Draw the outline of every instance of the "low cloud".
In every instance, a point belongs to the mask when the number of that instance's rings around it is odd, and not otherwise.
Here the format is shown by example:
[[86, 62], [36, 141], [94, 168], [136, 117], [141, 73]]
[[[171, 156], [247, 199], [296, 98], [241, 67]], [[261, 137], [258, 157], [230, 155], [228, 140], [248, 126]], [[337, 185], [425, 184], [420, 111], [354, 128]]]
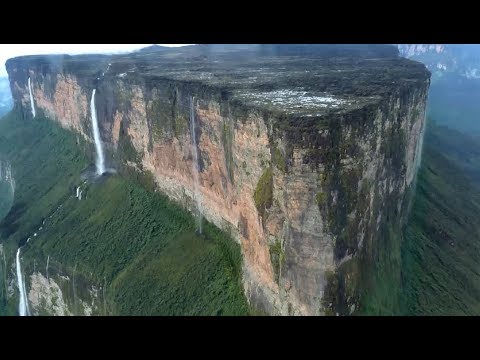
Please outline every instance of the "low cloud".
[[[48, 54], [67, 54], [72, 55], [90, 53], [104, 53], [106, 54], [131, 52], [153, 44], [0, 44], [0, 77], [6, 77], [7, 73], [4, 64], [10, 58], [25, 55]], [[181, 46], [188, 45], [190, 44], [157, 44], [164, 46]]]

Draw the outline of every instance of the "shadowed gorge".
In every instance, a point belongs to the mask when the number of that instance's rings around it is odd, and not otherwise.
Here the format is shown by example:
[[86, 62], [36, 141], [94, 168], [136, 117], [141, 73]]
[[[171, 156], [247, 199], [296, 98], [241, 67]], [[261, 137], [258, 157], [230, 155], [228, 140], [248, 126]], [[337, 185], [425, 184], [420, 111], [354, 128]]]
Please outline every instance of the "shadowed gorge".
[[[425, 108], [431, 73], [422, 64], [401, 58], [393, 45], [203, 45], [174, 49], [149, 49], [125, 55], [25, 56], [6, 61], [15, 108], [2, 125], [0, 149], [12, 163], [18, 187], [13, 206], [0, 225], [0, 235], [7, 255], [38, 231], [21, 253], [32, 312], [39, 314], [199, 314], [220, 315], [258, 313], [293, 315], [355, 314], [393, 306], [391, 292], [399, 292], [402, 236], [412, 198], [425, 126]], [[119, 172], [85, 179], [99, 153]], [[7, 290], [8, 307], [19, 294]], [[21, 172], [35, 174], [23, 180]]]

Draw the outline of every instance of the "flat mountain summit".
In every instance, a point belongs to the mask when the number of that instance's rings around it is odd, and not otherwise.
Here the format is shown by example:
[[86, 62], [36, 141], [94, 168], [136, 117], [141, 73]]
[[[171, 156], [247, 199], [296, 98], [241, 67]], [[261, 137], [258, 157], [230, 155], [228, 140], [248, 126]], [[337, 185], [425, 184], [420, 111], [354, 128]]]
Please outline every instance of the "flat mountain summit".
[[399, 50], [393, 45], [320, 45], [298, 44], [272, 45], [265, 44], [231, 45], [211, 45], [195, 45], [176, 48], [168, 48], [154, 45], [133, 53], [117, 55], [76, 55], [26, 56], [8, 60], [6, 66], [11, 67], [12, 62], [27, 63], [21, 68], [42, 67], [44, 72], [50, 72], [52, 67], [79, 75], [82, 79], [91, 79], [93, 89], [96, 80], [118, 77], [128, 82], [144, 81], [154, 83], [156, 78], [179, 81], [212, 93], [221, 94], [223, 100], [228, 99], [249, 107], [278, 112], [297, 117], [316, 117], [329, 113], [357, 109], [364, 105], [378, 102], [381, 98], [401, 89], [407, 90], [428, 78], [430, 74], [423, 64], [399, 57]]

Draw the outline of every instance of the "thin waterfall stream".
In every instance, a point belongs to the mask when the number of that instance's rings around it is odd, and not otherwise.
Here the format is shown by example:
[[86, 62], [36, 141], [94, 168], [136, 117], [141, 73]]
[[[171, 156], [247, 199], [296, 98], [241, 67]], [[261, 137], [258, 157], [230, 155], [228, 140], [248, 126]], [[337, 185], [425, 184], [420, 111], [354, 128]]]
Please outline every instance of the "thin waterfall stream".
[[97, 175], [102, 175], [105, 171], [105, 162], [103, 149], [101, 141], [100, 135], [97, 118], [95, 103], [95, 97], [96, 89], [93, 89], [90, 105], [92, 125], [94, 139], [96, 150], [96, 169]]

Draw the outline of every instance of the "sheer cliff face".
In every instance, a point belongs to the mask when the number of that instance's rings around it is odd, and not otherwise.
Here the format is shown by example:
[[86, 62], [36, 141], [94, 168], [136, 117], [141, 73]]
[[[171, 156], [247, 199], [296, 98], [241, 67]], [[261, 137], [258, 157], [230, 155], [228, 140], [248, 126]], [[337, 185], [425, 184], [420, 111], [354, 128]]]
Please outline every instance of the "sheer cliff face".
[[[89, 102], [93, 88], [97, 89], [96, 101], [101, 137], [107, 149], [108, 161], [126, 175], [137, 173], [154, 178], [157, 189], [191, 210], [195, 209], [192, 145], [190, 121], [190, 100], [194, 103], [196, 134], [200, 166], [199, 189], [203, 214], [210, 221], [229, 232], [241, 244], [244, 258], [244, 289], [252, 305], [272, 314], [301, 314], [350, 313], [359, 305], [363, 277], [382, 255], [377, 250], [386, 235], [385, 228], [399, 229], [406, 216], [409, 200], [409, 189], [414, 181], [424, 123], [429, 74], [421, 65], [402, 59], [377, 60], [381, 65], [376, 77], [375, 60], [358, 60], [353, 69], [350, 60], [334, 62], [311, 58], [293, 71], [298, 77], [290, 77], [282, 67], [291, 65], [291, 59], [253, 65], [247, 70], [231, 69], [235, 74], [227, 76], [229, 66], [219, 68], [220, 75], [214, 71], [176, 69], [168, 55], [160, 74], [155, 74], [143, 65], [133, 66], [123, 58], [113, 58], [90, 73], [78, 70], [70, 65], [61, 67], [32, 59], [12, 59], [7, 64], [15, 105], [23, 110], [26, 117], [31, 117], [28, 78], [32, 81], [36, 109], [92, 142]], [[356, 75], [350, 79], [336, 75], [348, 70]], [[188, 67], [192, 64], [179, 58], [178, 63]]]

